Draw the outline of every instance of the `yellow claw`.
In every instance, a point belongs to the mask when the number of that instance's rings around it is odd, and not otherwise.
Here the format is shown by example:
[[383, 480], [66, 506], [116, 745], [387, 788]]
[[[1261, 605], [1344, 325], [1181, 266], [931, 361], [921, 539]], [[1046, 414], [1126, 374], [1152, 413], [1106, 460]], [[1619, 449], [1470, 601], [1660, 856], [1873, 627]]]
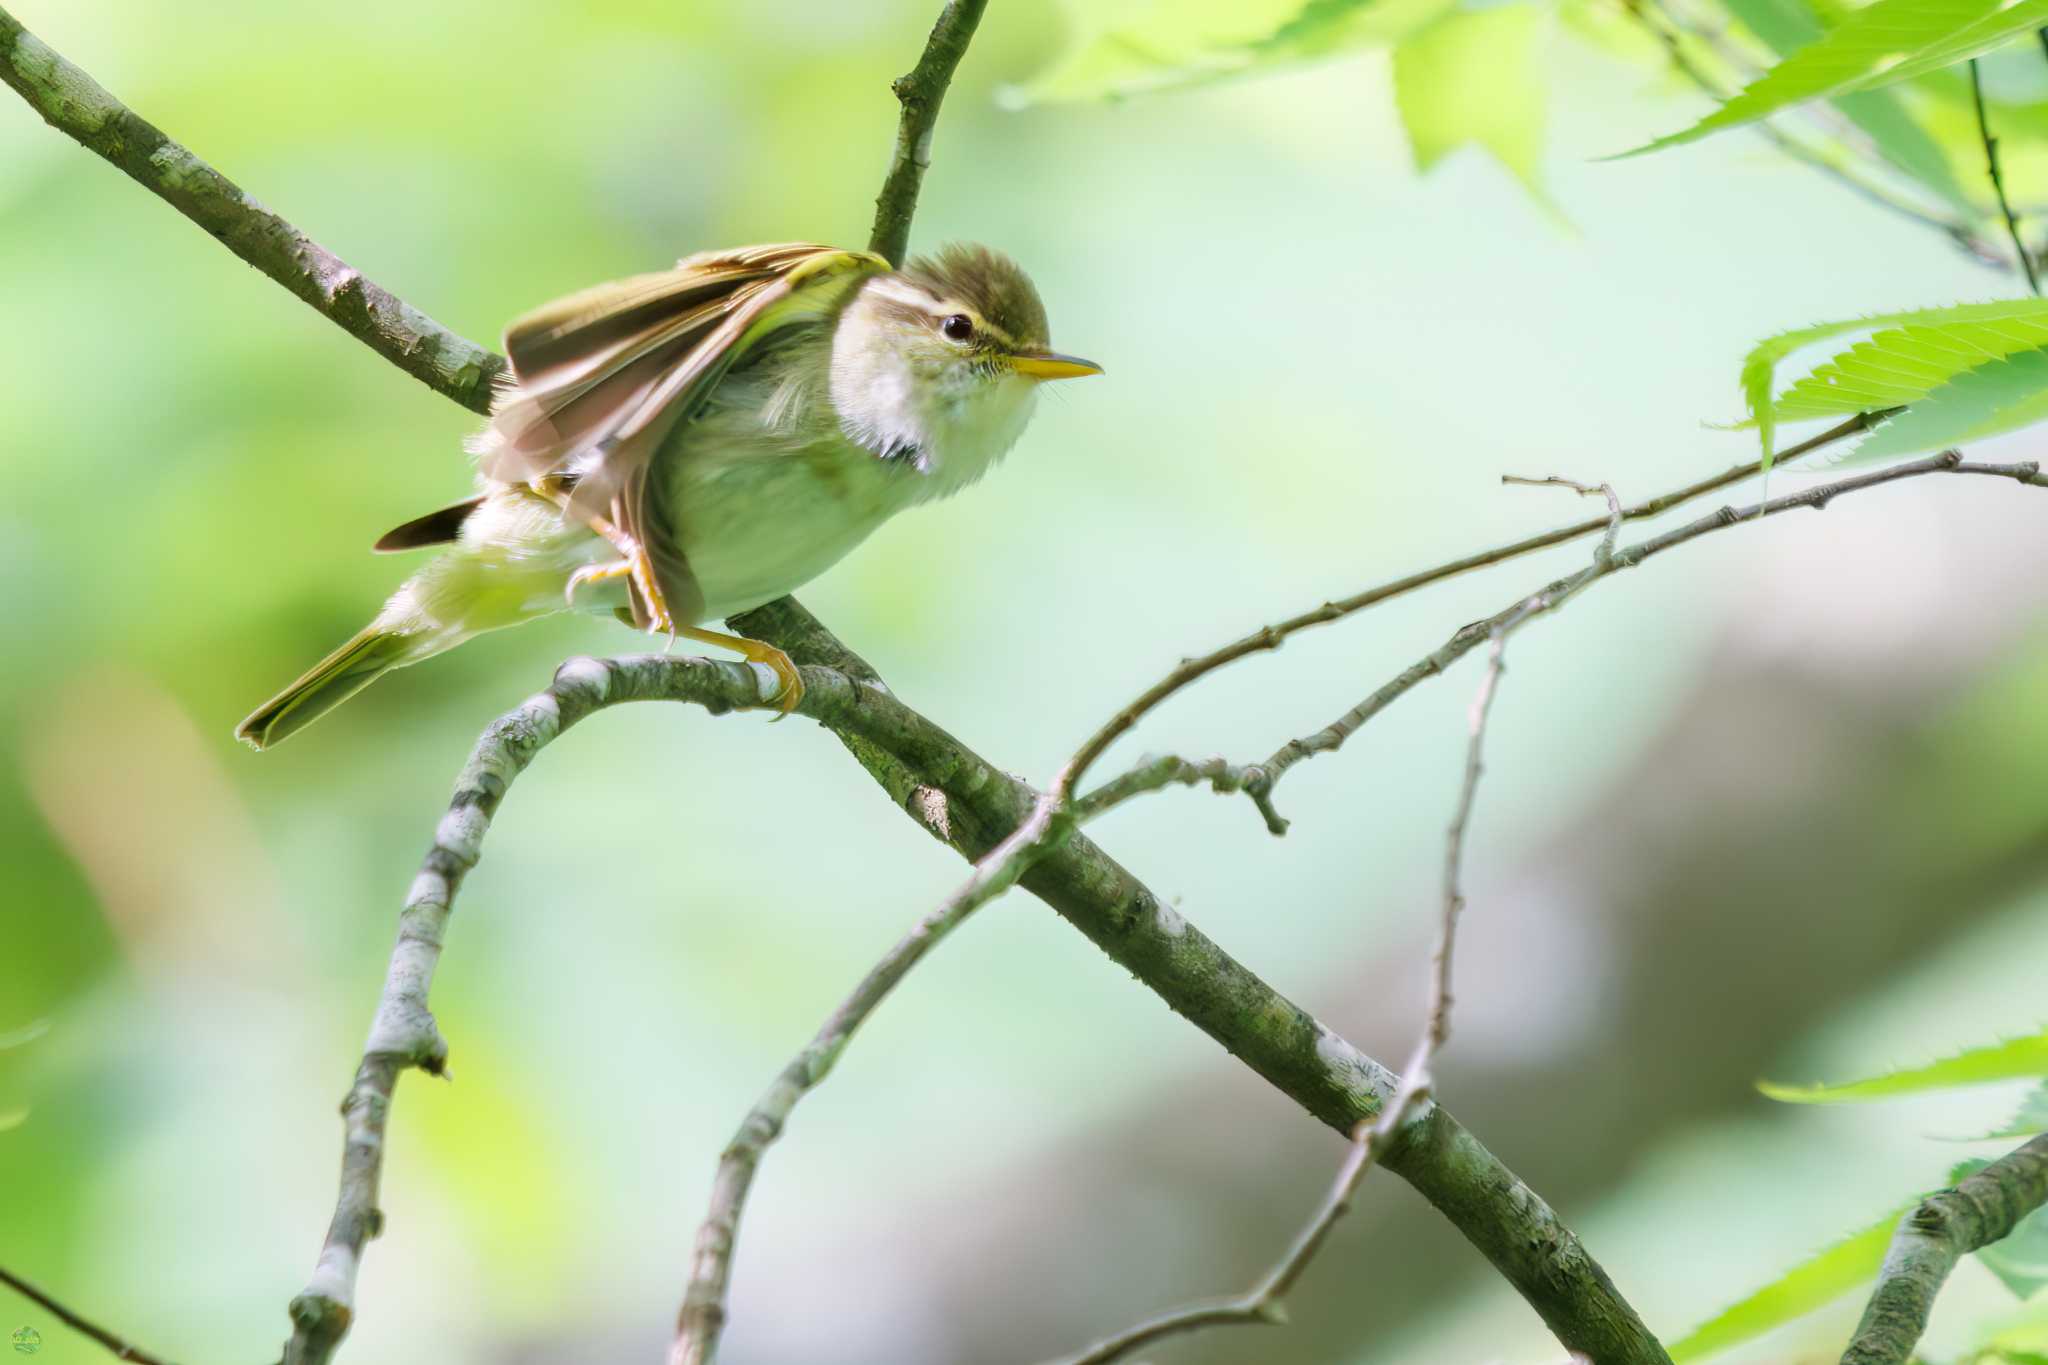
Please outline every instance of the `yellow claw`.
[[739, 654], [749, 662], [765, 665], [773, 671], [781, 685], [779, 690], [770, 700], [779, 710], [777, 721], [793, 713], [802, 700], [805, 690], [798, 668], [785, 651], [766, 642], [686, 625], [675, 633], [698, 642], [717, 645]]

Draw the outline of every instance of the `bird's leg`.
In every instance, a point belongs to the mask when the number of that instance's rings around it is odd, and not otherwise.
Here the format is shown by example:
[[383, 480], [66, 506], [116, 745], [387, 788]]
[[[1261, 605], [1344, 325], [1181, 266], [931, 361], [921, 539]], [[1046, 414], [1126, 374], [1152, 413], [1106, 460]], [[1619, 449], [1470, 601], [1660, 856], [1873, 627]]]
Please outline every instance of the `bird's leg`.
[[782, 717], [792, 713], [800, 703], [805, 691], [798, 669], [786, 652], [766, 642], [686, 625], [675, 633], [697, 642], [720, 646], [739, 654], [749, 662], [765, 665], [774, 672], [782, 687], [770, 701], [777, 703]]
[[[585, 585], [627, 577], [639, 594], [649, 616], [649, 633], [667, 634], [672, 645], [677, 631], [644, 549], [606, 518], [592, 515], [584, 519], [592, 530], [607, 541], [620, 555], [620, 559], [609, 563], [585, 565], [570, 575], [564, 590], [565, 599], [573, 609], [577, 591]], [[529, 485], [536, 494], [554, 502], [566, 512], [569, 507], [569, 492], [557, 478], [550, 477]]]

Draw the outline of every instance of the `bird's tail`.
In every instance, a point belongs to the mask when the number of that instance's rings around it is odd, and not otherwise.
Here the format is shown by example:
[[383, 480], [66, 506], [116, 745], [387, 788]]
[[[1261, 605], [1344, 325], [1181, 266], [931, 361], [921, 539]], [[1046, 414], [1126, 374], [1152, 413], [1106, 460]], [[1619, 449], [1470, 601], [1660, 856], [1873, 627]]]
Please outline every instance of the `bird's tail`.
[[384, 673], [437, 650], [419, 636], [394, 631], [374, 623], [318, 663], [278, 695], [262, 705], [238, 726], [236, 736], [258, 751], [283, 741], [355, 695]]

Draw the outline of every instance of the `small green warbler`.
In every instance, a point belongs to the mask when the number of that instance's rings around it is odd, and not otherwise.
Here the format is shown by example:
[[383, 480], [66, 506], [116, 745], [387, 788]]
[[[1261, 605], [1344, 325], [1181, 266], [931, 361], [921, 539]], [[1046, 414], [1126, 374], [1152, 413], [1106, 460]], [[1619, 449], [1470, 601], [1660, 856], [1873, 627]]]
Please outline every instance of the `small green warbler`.
[[567, 609], [617, 615], [646, 631], [724, 646], [775, 671], [784, 713], [798, 705], [803, 685], [789, 657], [772, 645], [700, 627], [787, 594], [823, 572], [897, 511], [955, 493], [982, 476], [1021, 437], [1041, 382], [1100, 373], [1096, 364], [1051, 352], [1045, 310], [1027, 275], [1010, 259], [979, 246], [954, 246], [898, 270], [873, 254], [797, 242], [692, 255], [672, 270], [593, 287], [517, 320], [504, 336], [513, 381], [500, 391], [488, 428], [470, 443], [480, 469], [477, 495], [397, 527], [376, 543], [379, 551], [449, 546], [397, 590], [369, 626], [248, 717], [236, 733], [257, 749], [282, 741], [392, 669], [421, 661], [483, 632]]

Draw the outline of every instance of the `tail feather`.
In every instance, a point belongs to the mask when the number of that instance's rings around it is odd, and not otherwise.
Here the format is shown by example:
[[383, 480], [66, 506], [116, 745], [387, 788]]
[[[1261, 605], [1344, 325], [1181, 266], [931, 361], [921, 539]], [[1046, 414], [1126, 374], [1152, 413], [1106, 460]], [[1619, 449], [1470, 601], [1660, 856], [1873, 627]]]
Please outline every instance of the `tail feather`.
[[389, 670], [411, 661], [417, 642], [409, 636], [370, 626], [340, 647], [244, 720], [236, 730], [236, 736], [258, 751], [279, 743], [344, 702]]

